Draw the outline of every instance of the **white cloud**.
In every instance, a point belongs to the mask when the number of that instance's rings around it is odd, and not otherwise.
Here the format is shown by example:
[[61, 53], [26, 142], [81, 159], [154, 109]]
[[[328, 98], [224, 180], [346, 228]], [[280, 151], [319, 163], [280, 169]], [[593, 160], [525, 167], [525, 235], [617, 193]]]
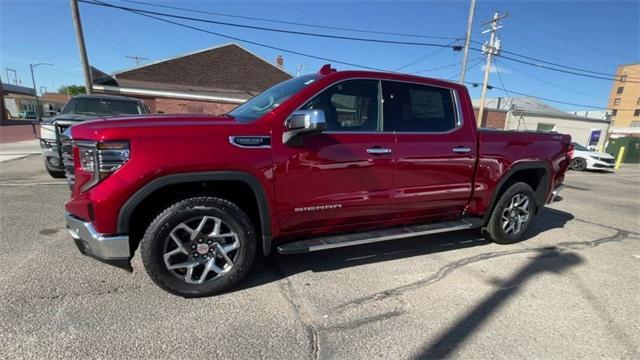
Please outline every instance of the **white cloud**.
[[[492, 64], [490, 69], [490, 73], [497, 73], [498, 69], [500, 72], [500, 74], [508, 74], [512, 73], [508, 70], [502, 67], [498, 67], [494, 64]], [[486, 68], [486, 64], [483, 64], [480, 70], [483, 72], [484, 72]]]

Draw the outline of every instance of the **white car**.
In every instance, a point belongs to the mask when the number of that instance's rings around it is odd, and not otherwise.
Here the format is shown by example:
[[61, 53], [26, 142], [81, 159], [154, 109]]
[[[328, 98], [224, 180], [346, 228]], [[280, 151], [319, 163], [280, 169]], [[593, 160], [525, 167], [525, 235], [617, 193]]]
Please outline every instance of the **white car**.
[[615, 158], [611, 154], [600, 152], [592, 151], [581, 145], [576, 143], [572, 143], [574, 147], [573, 157], [570, 166], [572, 170], [580, 171], [589, 170], [613, 170], [615, 165]]

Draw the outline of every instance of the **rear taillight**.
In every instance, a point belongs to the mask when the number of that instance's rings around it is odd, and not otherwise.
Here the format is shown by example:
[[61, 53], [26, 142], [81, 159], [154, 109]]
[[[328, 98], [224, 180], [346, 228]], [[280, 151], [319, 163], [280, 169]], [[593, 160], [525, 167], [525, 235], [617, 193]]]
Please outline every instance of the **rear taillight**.
[[567, 158], [570, 160], [572, 160], [574, 156], [574, 145], [569, 143], [567, 153]]
[[77, 147], [78, 161], [78, 171], [89, 175], [90, 179], [81, 186], [81, 191], [85, 191], [92, 187], [124, 165], [130, 159], [130, 150], [129, 143], [125, 141], [96, 142], [86, 141], [74, 141], [74, 146]]

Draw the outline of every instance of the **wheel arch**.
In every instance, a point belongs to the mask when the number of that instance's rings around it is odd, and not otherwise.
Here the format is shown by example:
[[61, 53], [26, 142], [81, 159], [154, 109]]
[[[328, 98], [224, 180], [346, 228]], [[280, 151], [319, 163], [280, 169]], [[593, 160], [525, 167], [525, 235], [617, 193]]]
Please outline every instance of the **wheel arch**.
[[483, 218], [485, 222], [489, 219], [494, 208], [500, 198], [507, 188], [513, 184], [521, 181], [530, 185], [534, 192], [536, 200], [536, 212], [544, 206], [551, 182], [551, 171], [550, 167], [546, 162], [540, 161], [528, 161], [515, 164], [502, 176], [496, 185], [495, 190], [492, 196], [490, 204]]
[[[268, 198], [263, 186], [257, 178], [249, 173], [237, 171], [215, 171], [213, 172], [181, 173], [168, 175], [157, 178], [148, 183], [136, 191], [124, 204], [119, 211], [117, 221], [117, 231], [121, 234], [129, 234], [134, 226], [131, 224], [132, 217], [145, 201], [164, 189], [168, 189], [173, 186], [210, 183], [230, 183], [243, 184], [252, 191], [255, 201], [261, 237], [263, 254], [268, 255], [271, 249], [272, 237], [271, 221]], [[200, 190], [194, 187], [193, 194], [206, 194], [206, 190]], [[132, 254], [138, 244], [132, 244]]]

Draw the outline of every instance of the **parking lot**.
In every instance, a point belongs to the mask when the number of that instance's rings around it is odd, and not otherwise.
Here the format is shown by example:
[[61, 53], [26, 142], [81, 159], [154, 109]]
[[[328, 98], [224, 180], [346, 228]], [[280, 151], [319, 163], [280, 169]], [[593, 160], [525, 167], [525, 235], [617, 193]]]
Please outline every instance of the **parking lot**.
[[518, 244], [502, 246], [486, 242], [476, 232], [466, 231], [295, 256], [274, 256], [259, 262], [235, 291], [205, 299], [185, 299], [163, 292], [146, 276], [139, 257], [134, 258], [132, 275], [80, 255], [63, 225], [63, 205], [69, 193], [64, 182], [47, 176], [39, 155], [0, 163], [0, 350], [0, 358], [269, 358], [273, 359], [472, 358], [640, 358], [640, 167], [628, 166], [616, 173], [568, 173], [562, 201], [549, 206], [541, 212], [529, 230], [529, 240]]

